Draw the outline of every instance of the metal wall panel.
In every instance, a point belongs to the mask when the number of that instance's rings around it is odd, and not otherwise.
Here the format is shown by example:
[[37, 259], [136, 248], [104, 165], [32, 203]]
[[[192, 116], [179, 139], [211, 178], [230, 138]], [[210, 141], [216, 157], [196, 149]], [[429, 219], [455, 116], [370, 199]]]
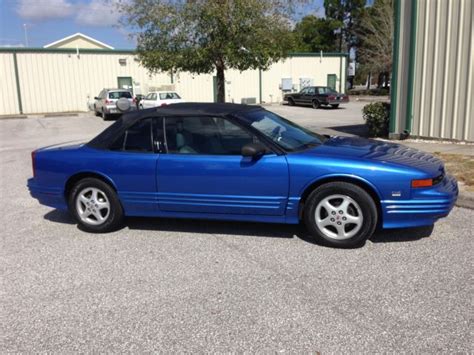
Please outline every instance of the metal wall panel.
[[14, 61], [12, 53], [0, 53], [0, 115], [4, 115], [19, 114], [19, 109], [17, 91], [17, 87], [15, 78]]
[[[418, 0], [417, 4], [416, 33], [416, 45], [413, 98], [414, 100], [412, 134], [416, 136], [474, 141], [474, 117], [472, 108], [473, 92], [473, 73], [474, 50], [473, 46], [474, 34], [473, 22], [474, 0]], [[399, 115], [398, 120], [404, 120]]]

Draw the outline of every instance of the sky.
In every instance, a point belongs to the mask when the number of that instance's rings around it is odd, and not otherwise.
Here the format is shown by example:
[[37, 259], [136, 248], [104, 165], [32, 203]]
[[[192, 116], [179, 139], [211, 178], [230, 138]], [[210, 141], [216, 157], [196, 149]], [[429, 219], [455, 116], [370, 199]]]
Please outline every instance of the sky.
[[[119, 14], [116, 10], [119, 0], [0, 0], [0, 47], [22, 47], [27, 45], [31, 47], [40, 47], [78, 32], [82, 33], [107, 44], [117, 49], [131, 49], [135, 47], [133, 41], [126, 30], [118, 26]], [[300, 10], [298, 16], [302, 17], [306, 14], [325, 14], [322, 6], [323, 0], [312, 0]]]

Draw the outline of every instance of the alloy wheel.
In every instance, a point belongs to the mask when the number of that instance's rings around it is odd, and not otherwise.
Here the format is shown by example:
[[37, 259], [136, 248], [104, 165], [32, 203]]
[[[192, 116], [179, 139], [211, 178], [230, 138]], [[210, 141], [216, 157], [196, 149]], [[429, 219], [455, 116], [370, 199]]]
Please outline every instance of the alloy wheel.
[[321, 200], [317, 205], [315, 211], [315, 218], [316, 224], [322, 233], [327, 237], [332, 239], [341, 240], [352, 238], [361, 229], [364, 220], [362, 211], [358, 203], [353, 199], [346, 195], [331, 195]]
[[89, 187], [80, 191], [76, 198], [76, 208], [78, 216], [84, 223], [97, 226], [103, 224], [108, 219], [111, 209], [109, 201], [106, 194], [100, 189], [93, 187]]

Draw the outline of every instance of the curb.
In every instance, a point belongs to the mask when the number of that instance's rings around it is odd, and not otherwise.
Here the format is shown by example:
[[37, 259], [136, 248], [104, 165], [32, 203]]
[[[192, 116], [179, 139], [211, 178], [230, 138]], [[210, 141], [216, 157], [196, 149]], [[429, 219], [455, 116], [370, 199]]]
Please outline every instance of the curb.
[[0, 116], [0, 120], [4, 120], [21, 119], [26, 119], [29, 117], [26, 115], [17, 115], [13, 116]]
[[458, 196], [458, 198], [455, 204], [456, 206], [460, 207], [474, 210], [474, 194], [464, 192], [460, 192]]
[[42, 116], [46, 118], [51, 117], [75, 117], [79, 116], [79, 113], [51, 113], [47, 114], [45, 114]]

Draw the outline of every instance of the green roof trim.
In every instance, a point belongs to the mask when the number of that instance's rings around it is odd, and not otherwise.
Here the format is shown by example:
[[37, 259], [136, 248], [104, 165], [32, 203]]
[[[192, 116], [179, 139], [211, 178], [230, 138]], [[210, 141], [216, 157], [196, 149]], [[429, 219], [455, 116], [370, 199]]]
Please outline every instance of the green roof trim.
[[0, 53], [72, 53], [76, 54], [78, 50], [81, 55], [82, 54], [136, 54], [136, 50], [124, 49], [85, 49], [65, 48], [35, 48], [15, 47], [13, 48], [9, 47], [5, 47], [0, 49]]
[[[289, 55], [291, 57], [320, 57], [321, 53], [319, 52], [290, 52]], [[333, 52], [322, 52], [322, 58], [323, 57], [349, 57], [349, 53]]]
[[[39, 48], [17, 47], [4, 47], [0, 49], [0, 53], [77, 53], [77, 49], [73, 48]], [[83, 49], [79, 48], [79, 53], [82, 54], [137, 54], [136, 50], [132, 49]], [[290, 52], [288, 57], [320, 57], [322, 53], [318, 52]], [[347, 57], [350, 55], [347, 53], [331, 52], [323, 52], [322, 55], [324, 57]]]

